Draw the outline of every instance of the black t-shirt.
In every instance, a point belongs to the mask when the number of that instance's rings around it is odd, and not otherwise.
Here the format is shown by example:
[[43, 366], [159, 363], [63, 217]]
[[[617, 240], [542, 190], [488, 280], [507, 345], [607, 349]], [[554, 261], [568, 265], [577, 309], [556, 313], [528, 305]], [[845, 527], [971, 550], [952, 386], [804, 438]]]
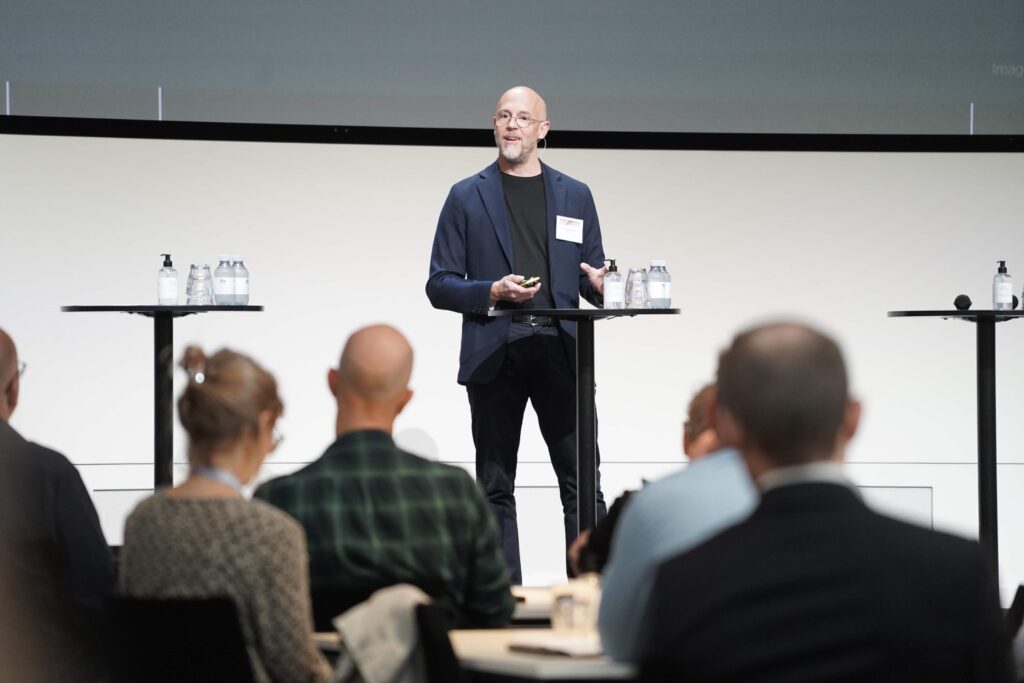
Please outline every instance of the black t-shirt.
[[555, 308], [550, 288], [546, 216], [546, 201], [543, 174], [530, 177], [522, 177], [501, 173], [502, 183], [513, 248], [513, 270], [525, 278], [540, 276], [543, 285], [532, 300], [521, 304], [520, 308]]

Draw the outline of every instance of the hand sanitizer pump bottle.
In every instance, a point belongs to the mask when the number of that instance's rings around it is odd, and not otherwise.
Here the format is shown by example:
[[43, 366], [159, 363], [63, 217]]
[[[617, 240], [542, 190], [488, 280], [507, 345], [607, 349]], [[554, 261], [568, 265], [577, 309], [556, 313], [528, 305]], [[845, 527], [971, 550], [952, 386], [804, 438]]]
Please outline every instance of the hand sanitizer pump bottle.
[[993, 310], [1012, 310], [1013, 303], [1012, 280], [1005, 265], [1005, 261], [1000, 260], [997, 274], [993, 277]]
[[176, 270], [173, 268], [170, 254], [160, 254], [164, 257], [163, 266], [158, 273], [158, 305], [178, 305], [178, 278]]
[[615, 259], [606, 259], [609, 263], [609, 268], [604, 277], [603, 290], [604, 308], [609, 309], [621, 309], [625, 307], [625, 284], [623, 276], [618, 270]]

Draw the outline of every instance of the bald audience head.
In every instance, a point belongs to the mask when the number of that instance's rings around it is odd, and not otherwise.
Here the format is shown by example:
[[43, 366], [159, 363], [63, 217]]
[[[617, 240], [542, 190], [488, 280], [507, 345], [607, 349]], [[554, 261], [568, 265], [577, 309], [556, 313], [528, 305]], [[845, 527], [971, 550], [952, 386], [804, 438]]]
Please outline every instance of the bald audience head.
[[359, 429], [380, 429], [390, 432], [397, 416], [412, 397], [412, 392], [408, 385], [412, 373], [413, 351], [408, 341], [397, 329], [387, 325], [374, 325], [358, 330], [350, 336], [343, 350], [338, 368], [330, 371], [328, 379], [331, 390], [338, 402], [338, 434]]
[[0, 420], [8, 421], [17, 404], [20, 385], [19, 384], [18, 359], [17, 350], [12, 338], [2, 329], [0, 329]]
[[740, 333], [720, 356], [716, 388], [717, 396], [716, 424], [723, 438], [738, 444], [751, 464], [751, 453], [764, 470], [824, 460], [841, 460], [846, 443], [854, 434], [859, 417], [859, 405], [849, 397], [847, 374], [841, 351], [834, 341], [819, 331], [798, 323], [783, 322], [760, 326]]

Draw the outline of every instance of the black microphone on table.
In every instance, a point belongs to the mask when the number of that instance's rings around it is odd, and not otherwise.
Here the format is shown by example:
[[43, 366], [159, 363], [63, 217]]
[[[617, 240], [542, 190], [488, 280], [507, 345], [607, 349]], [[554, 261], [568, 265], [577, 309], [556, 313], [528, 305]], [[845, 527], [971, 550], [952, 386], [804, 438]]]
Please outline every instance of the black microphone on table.
[[[960, 294], [955, 298], [954, 303], [955, 308], [959, 310], [968, 310], [972, 304], [971, 298], [964, 294]], [[1012, 310], [1016, 310], [1020, 304], [1020, 301], [1016, 295], [1013, 295], [1012, 302]]]

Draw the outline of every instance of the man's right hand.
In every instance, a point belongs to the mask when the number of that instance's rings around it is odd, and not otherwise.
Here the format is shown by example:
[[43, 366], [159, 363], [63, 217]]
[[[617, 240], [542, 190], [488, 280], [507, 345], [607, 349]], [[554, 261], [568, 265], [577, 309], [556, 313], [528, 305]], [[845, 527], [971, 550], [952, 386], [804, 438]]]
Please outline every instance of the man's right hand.
[[524, 279], [524, 275], [510, 274], [492, 284], [490, 290], [490, 302], [493, 304], [499, 301], [509, 301], [515, 303], [520, 303], [526, 301], [531, 300], [544, 284], [540, 283], [531, 287], [524, 287], [518, 284]]
[[589, 541], [589, 536], [592, 529], [586, 529], [581, 532], [571, 545], [567, 553], [570, 567], [574, 575], [577, 576], [580, 574], [580, 560], [583, 552], [587, 549]]

